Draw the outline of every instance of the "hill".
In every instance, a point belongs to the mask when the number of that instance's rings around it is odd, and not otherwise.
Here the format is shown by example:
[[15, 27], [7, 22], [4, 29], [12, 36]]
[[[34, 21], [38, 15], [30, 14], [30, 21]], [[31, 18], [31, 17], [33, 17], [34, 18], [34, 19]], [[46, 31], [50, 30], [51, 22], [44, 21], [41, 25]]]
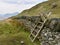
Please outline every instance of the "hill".
[[[15, 20], [15, 18], [16, 18], [20, 19], [21, 16], [36, 16], [43, 12], [48, 12], [51, 8], [52, 12], [51, 10], [52, 14], [51, 17], [54, 18], [55, 17], [56, 18], [60, 18], [60, 12], [59, 14], [60, 10], [60, 0], [51, 0], [38, 4], [35, 6], [29, 9], [25, 10], [16, 16], [14, 16], [5, 20], [1, 21], [0, 24], [0, 45], [21, 45], [20, 41], [21, 42], [23, 40], [25, 44], [26, 45], [40, 45], [40, 42], [32, 43], [29, 38], [28, 35], [29, 37], [29, 32], [25, 30], [28, 30], [20, 20]], [[57, 4], [56, 5], [54, 8], [53, 4]], [[14, 20], [11, 19], [13, 19], [14, 17]], [[33, 19], [33, 18], [32, 17], [32, 19]], [[25, 22], [24, 21], [24, 23], [25, 23]]]
[[40, 45], [38, 43], [40, 42], [33, 43], [30, 41], [29, 36], [29, 32], [25, 30], [29, 30], [27, 29], [26, 29], [22, 22], [19, 22], [16, 20], [7, 19], [7, 20], [0, 21], [0, 45], [21, 45], [21, 41], [24, 41], [24, 44], [27, 45], [35, 45], [33, 44]]
[[[22, 15], [26, 16], [24, 15], [31, 16], [38, 15], [42, 12], [46, 12], [50, 10], [52, 10], [52, 16], [50, 17], [55, 17], [60, 18], [60, 12], [59, 14], [60, 10], [60, 0], [55, 1], [57, 0], [48, 0], [50, 1], [45, 1], [47, 2], [40, 3], [29, 9], [22, 11], [19, 15], [18, 13], [17, 17], [20, 16], [24, 16]], [[56, 7], [52, 9], [50, 8], [52, 8], [54, 3], [56, 4]]]
[[15, 13], [12, 13], [0, 14], [0, 20], [3, 20], [10, 17], [14, 16], [18, 14], [18, 12], [13, 12]]

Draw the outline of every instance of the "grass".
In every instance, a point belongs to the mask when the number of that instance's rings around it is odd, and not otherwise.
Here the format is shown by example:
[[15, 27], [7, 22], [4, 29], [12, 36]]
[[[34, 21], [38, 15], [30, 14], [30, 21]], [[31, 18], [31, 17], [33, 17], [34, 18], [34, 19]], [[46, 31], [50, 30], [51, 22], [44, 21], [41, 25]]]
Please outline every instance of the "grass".
[[21, 45], [21, 43], [19, 42], [24, 41], [25, 45], [35, 45], [29, 40], [28, 35], [28, 33], [22, 32], [14, 34], [7, 34], [9, 35], [4, 34], [6, 35], [1, 35], [0, 38], [0, 45]]
[[19, 14], [17, 15], [18, 17], [24, 15], [24, 16], [27, 15], [31, 16], [34, 15], [32, 16], [38, 15], [42, 12], [46, 12], [50, 10], [52, 6], [53, 3], [56, 3], [57, 5], [57, 7], [52, 9], [52, 16], [53, 14], [55, 18], [55, 15], [58, 19], [60, 16], [59, 17], [60, 13], [60, 0], [50, 0], [42, 3], [40, 3], [29, 9], [23, 11]]
[[21, 43], [19, 42], [24, 41], [24, 44], [27, 45], [40, 45], [40, 43], [39, 42], [35, 43], [32, 43], [29, 37], [30, 33], [27, 31], [25, 30], [27, 30], [24, 26], [20, 25], [19, 24], [18, 26], [16, 21], [14, 24], [11, 22], [7, 23], [9, 22], [2, 21], [4, 22], [0, 22], [0, 45], [21, 45]]
[[[0, 45], [21, 45], [20, 41], [21, 42], [23, 40], [25, 44], [26, 45], [40, 45], [40, 42], [36, 41], [35, 43], [32, 43], [29, 38], [29, 34], [31, 34], [26, 30], [29, 30], [25, 28], [24, 25], [20, 25], [23, 23], [19, 24], [21, 23], [15, 20], [12, 21], [8, 22], [10, 21], [5, 22], [5, 21], [0, 22]], [[21, 13], [17, 15], [17, 17], [24, 15], [29, 15], [30, 16], [35, 15], [33, 16], [38, 15], [42, 12], [45, 12], [49, 10], [50, 10], [50, 8], [53, 6], [51, 5], [54, 1], [57, 5], [57, 7], [51, 10], [53, 10], [52, 12], [52, 16], [51, 14], [50, 18], [60, 18], [60, 0], [55, 1], [57, 0], [51, 0], [38, 4], [35, 6], [29, 9], [25, 10]], [[13, 17], [14, 18], [15, 17], [16, 19], [16, 16]]]

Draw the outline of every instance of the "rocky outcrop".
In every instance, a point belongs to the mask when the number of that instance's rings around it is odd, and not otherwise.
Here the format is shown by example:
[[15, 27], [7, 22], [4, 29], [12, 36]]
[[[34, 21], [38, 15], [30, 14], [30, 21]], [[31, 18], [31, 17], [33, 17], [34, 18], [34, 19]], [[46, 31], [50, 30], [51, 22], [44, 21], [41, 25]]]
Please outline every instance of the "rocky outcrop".
[[58, 32], [53, 32], [48, 28], [46, 28], [42, 30], [41, 35], [41, 39], [39, 40], [41, 43], [41, 45], [60, 45], [60, 33]]
[[[48, 21], [47, 22], [45, 25], [44, 29], [42, 30], [38, 37], [39, 41], [40, 41], [41, 45], [60, 45], [60, 18], [56, 19], [57, 18], [52, 18], [54, 19], [51, 19]], [[36, 24], [40, 21], [41, 21], [41, 20], [40, 16], [23, 16], [19, 18], [16, 18], [20, 20], [21, 20], [27, 28], [28, 26], [30, 30], [31, 32], [31, 28], [32, 30]]]
[[[54, 19], [50, 19], [50, 21], [47, 21], [48, 25], [47, 23], [44, 28], [40, 34], [40, 39], [39, 40], [41, 43], [41, 45], [60, 45], [60, 19], [52, 18]], [[41, 21], [39, 19], [41, 18], [39, 17], [31, 17], [29, 21], [30, 21], [30, 24], [27, 25], [31, 27], [30, 29], [34, 28], [35, 25], [33, 24], [35, 24], [39, 21], [38, 20]]]
[[15, 19], [24, 23], [25, 26], [31, 29], [33, 28], [38, 21], [39, 19], [40, 21], [40, 16], [23, 16], [14, 18], [11, 19]]
[[56, 18], [52, 19], [51, 19], [48, 25], [48, 27], [45, 27], [40, 34], [40, 39], [39, 40], [41, 43], [41, 45], [60, 45], [60, 19], [54, 19]]

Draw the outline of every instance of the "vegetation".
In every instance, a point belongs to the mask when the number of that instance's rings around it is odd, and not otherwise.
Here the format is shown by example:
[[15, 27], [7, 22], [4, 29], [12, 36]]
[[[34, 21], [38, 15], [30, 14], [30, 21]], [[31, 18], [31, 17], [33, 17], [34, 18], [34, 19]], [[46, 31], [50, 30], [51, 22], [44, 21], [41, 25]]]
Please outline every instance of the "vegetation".
[[[21, 45], [21, 43], [19, 42], [24, 41], [24, 43], [25, 45], [33, 45], [36, 44], [36, 45], [39, 45], [39, 44], [37, 44], [38, 42], [37, 43], [32, 43], [29, 38], [29, 32], [28, 31], [26, 31], [26, 28], [22, 25], [22, 23], [19, 24], [19, 22], [16, 21], [16, 20], [11, 20], [12, 21], [8, 20], [8, 21], [2, 21], [2, 22], [0, 22], [0, 45]], [[18, 24], [19, 24], [19, 25]]]
[[[19, 42], [24, 41], [25, 45], [40, 45], [39, 42], [33, 43], [30, 41], [29, 36], [29, 32], [25, 30], [27, 30], [25, 26], [24, 26], [22, 22], [18, 22], [17, 20], [4, 20], [6, 21], [1, 21], [0, 24], [0, 45], [21, 45], [21, 43]], [[55, 1], [57, 0], [50, 0], [39, 4], [38, 4], [30, 9], [25, 10], [16, 16], [9, 18], [11, 19], [12, 18], [16, 18], [17, 16], [17, 18], [23, 15], [24, 16], [25, 15], [30, 16], [34, 15], [38, 15], [42, 12], [45, 12], [50, 10], [52, 6], [53, 3], [55, 2], [57, 5], [58, 6], [52, 9], [52, 13], [51, 18], [55, 17], [56, 18], [60, 18], [60, 12], [59, 14], [60, 10], [60, 0]]]
[[[19, 14], [17, 15], [19, 16], [26, 15], [30, 16], [34, 15], [38, 15], [43, 12], [48, 12], [46, 11], [52, 10], [51, 13], [52, 11], [52, 16], [50, 17], [53, 17], [60, 18], [60, 14], [59, 16], [60, 12], [59, 14], [60, 10], [60, 0], [51, 0], [38, 4], [35, 6], [29, 9], [23, 11]], [[52, 9], [53, 5], [54, 2], [57, 6], [56, 7]]]

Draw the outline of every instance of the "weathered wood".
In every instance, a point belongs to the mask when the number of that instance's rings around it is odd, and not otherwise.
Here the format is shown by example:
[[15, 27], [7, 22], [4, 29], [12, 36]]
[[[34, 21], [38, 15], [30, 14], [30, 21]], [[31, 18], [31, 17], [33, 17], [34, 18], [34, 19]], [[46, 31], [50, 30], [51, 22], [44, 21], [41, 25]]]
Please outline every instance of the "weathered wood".
[[[45, 20], [42, 23], [41, 22], [37, 22], [36, 26], [34, 27], [34, 29], [31, 31], [30, 38], [31, 39], [31, 35], [34, 38], [31, 40], [33, 43], [35, 40], [38, 37], [39, 34], [42, 30], [43, 29], [46, 22], [47, 21], [49, 16], [50, 16], [51, 12], [46, 17], [44, 16]], [[41, 23], [40, 28], [38, 26], [39, 23]], [[39, 28], [36, 32], [36, 29]], [[41, 15], [41, 17], [44, 15]], [[34, 33], [34, 34], [33, 33]], [[34, 35], [35, 34], [35, 35]]]

